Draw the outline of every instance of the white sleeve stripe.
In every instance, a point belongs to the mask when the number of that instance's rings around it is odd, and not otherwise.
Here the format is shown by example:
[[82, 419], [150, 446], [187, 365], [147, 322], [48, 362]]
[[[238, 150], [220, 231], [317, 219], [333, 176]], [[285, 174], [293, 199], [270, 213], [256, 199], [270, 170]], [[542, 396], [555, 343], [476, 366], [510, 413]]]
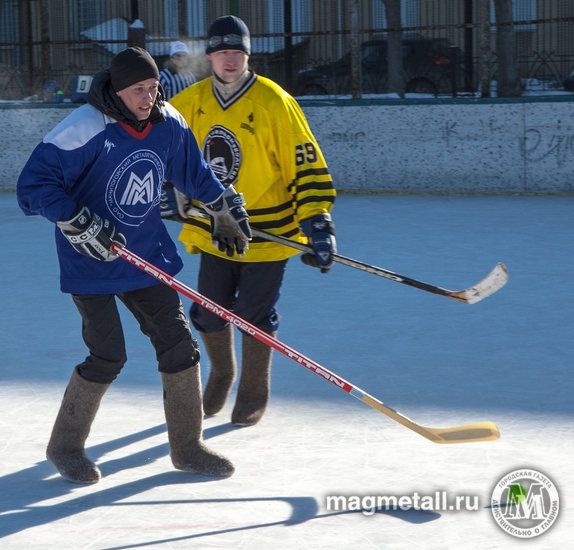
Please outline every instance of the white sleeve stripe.
[[83, 105], [70, 114], [48, 133], [43, 140], [44, 143], [50, 143], [63, 150], [70, 151], [77, 149], [83, 146], [96, 135], [104, 131], [107, 124], [115, 123], [116, 121], [100, 112], [91, 105]]

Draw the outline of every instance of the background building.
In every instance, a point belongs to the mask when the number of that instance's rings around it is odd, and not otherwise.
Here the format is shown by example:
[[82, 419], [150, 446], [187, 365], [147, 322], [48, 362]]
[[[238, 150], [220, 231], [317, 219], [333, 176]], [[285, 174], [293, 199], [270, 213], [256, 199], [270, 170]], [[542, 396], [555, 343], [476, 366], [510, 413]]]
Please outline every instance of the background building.
[[[475, 94], [486, 80], [498, 80], [503, 66], [496, 34], [504, 31], [511, 44], [502, 49], [511, 56], [510, 64], [516, 71], [522, 89], [557, 90], [570, 85], [568, 78], [574, 67], [574, 1], [565, 0], [323, 0], [0, 0], [0, 99], [19, 99], [36, 94], [40, 96], [46, 80], [56, 81], [66, 97], [70, 98], [75, 76], [90, 76], [107, 65], [113, 55], [130, 44], [145, 45], [162, 67], [168, 53], [170, 41], [177, 39], [187, 42], [197, 55], [195, 70], [201, 78], [209, 70], [203, 55], [203, 42], [209, 23], [220, 15], [232, 13], [241, 17], [251, 29], [253, 40], [252, 65], [258, 73], [273, 78], [295, 94], [351, 94], [420, 92], [455, 95]], [[392, 43], [392, 36], [403, 44], [402, 81], [388, 82], [387, 64], [392, 67], [392, 57], [385, 49], [361, 48], [362, 43], [373, 40]], [[363, 56], [361, 82], [351, 80], [353, 59], [358, 60]], [[312, 86], [305, 86], [306, 70], [321, 69]], [[510, 9], [511, 21], [501, 21], [494, 7]], [[317, 86], [318, 78], [328, 83], [323, 89]]]

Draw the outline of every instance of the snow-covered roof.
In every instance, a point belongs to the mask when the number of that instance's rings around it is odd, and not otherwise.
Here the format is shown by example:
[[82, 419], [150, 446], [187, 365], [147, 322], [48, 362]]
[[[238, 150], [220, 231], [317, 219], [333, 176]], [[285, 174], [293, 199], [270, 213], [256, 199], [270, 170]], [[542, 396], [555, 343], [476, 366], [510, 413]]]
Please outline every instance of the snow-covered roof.
[[[137, 19], [130, 25], [127, 21], [122, 18], [115, 18], [90, 28], [80, 33], [84, 37], [89, 40], [96, 41], [104, 48], [114, 55], [125, 49], [127, 44], [129, 27], [139, 28], [143, 28], [143, 23]], [[174, 38], [158, 36], [153, 36], [145, 34], [146, 43], [145, 48], [152, 56], [158, 56], [169, 55], [170, 43]], [[204, 41], [191, 41], [186, 42], [192, 54], [205, 53], [205, 48]], [[119, 41], [123, 42], [106, 42], [106, 40]]]
[[[114, 55], [126, 48], [129, 27], [142, 28], [143, 24], [139, 19], [130, 25], [124, 18], [115, 18], [90, 28], [80, 33], [86, 39], [99, 42], [100, 45]], [[153, 56], [169, 55], [170, 42], [177, 39], [187, 44], [191, 55], [203, 55], [205, 51], [205, 40], [189, 40], [171, 37], [153, 36], [146, 34], [146, 49]], [[256, 54], [277, 52], [284, 48], [284, 39], [280, 37], [251, 37], [252, 53]], [[306, 40], [306, 37], [295, 36], [292, 42], [294, 46]], [[115, 41], [109, 43], [105, 40]]]

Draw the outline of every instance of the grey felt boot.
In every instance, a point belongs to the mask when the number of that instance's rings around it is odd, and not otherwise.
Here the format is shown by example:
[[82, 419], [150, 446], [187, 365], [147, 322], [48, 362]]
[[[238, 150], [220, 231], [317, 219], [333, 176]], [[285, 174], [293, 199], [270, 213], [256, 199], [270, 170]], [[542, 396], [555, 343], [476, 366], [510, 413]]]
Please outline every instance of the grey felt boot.
[[203, 415], [201, 395], [201, 383], [199, 371], [199, 364], [176, 374], [161, 373], [164, 392], [164, 405], [170, 450], [171, 461], [176, 469], [192, 473], [217, 477], [230, 477], [234, 472], [234, 466], [227, 458], [217, 453], [206, 446], [202, 439], [202, 425]]
[[90, 484], [97, 483], [101, 477], [101, 472], [94, 462], [85, 454], [84, 445], [102, 398], [110, 384], [100, 384], [83, 379], [74, 368], [53, 428], [46, 454], [48, 460], [66, 480], [80, 484]]
[[250, 426], [256, 424], [262, 418], [268, 402], [270, 390], [270, 377], [272, 354], [272, 348], [253, 337], [244, 334], [242, 341], [242, 361], [241, 374], [236, 401], [232, 414], [232, 424], [239, 426]]
[[233, 329], [232, 325], [228, 325], [225, 329], [219, 332], [205, 333], [200, 333], [203, 342], [207, 351], [211, 364], [210, 374], [204, 391], [203, 400], [203, 407], [205, 415], [213, 415], [218, 413], [223, 407], [226, 401], [236, 377], [237, 369], [234, 347]]

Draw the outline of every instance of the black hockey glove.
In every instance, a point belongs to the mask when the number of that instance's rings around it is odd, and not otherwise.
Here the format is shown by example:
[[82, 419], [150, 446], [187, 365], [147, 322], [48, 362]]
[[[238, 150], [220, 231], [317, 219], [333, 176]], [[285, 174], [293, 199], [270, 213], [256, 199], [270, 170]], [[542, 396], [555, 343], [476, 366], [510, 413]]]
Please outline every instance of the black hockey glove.
[[187, 210], [191, 204], [191, 201], [175, 188], [172, 183], [164, 181], [160, 198], [160, 211], [162, 219], [170, 220], [185, 223], [189, 218], [187, 212]]
[[332, 255], [337, 253], [334, 222], [333, 224], [330, 214], [326, 213], [309, 218], [300, 222], [301, 229], [308, 238], [309, 242], [313, 249], [313, 253], [306, 253], [301, 256], [302, 263], [321, 269], [321, 273], [327, 273], [333, 265], [333, 260]]
[[122, 247], [126, 246], [126, 240], [123, 234], [117, 232], [112, 222], [97, 215], [84, 206], [78, 205], [70, 220], [56, 222], [64, 235], [78, 252], [86, 256], [102, 261], [114, 261], [117, 257], [111, 250], [112, 242]]
[[238, 194], [231, 184], [220, 196], [216, 201], [203, 205], [210, 218], [211, 222], [212, 244], [222, 252], [226, 253], [228, 257], [232, 257], [236, 250], [238, 257], [243, 257], [248, 246], [248, 242], [252, 237], [252, 233], [248, 221], [248, 215], [244, 207], [245, 202], [242, 194]]

